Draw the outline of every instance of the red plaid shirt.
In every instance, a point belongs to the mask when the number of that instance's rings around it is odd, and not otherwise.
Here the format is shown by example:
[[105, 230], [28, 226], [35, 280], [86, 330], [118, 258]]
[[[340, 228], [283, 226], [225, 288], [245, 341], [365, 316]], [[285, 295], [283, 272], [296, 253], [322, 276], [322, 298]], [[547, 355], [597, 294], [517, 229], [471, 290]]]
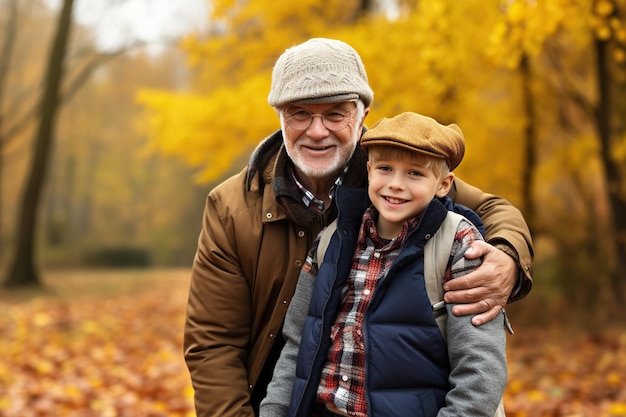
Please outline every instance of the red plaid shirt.
[[[372, 209], [368, 209], [364, 214], [362, 226], [359, 235], [349, 278], [342, 292], [340, 309], [331, 330], [332, 343], [327, 355], [327, 360], [322, 371], [316, 402], [336, 414], [355, 417], [367, 417], [367, 404], [365, 392], [365, 348], [363, 334], [364, 314], [374, 294], [379, 278], [384, 277], [395, 259], [400, 253], [407, 236], [418, 224], [420, 218], [414, 218], [406, 221], [400, 234], [390, 241], [382, 239], [377, 233]], [[459, 249], [476, 238], [477, 230], [467, 226], [467, 222], [462, 222], [456, 233], [453, 249]], [[445, 280], [449, 279], [451, 271], [447, 270]]]

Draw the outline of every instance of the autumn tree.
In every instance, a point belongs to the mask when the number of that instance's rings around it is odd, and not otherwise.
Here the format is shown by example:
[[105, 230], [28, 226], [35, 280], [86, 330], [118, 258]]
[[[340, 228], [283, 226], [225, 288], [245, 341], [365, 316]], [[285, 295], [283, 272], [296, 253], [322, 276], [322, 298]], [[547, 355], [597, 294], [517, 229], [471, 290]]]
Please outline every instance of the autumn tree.
[[[187, 265], [195, 247], [197, 224], [186, 219], [198, 217], [206, 190], [190, 181], [190, 169], [179, 162], [146, 152], [142, 128], [131, 117], [138, 109], [131, 92], [139, 86], [177, 88], [187, 82], [187, 71], [176, 48], [161, 50], [156, 54], [140, 48], [147, 43], [130, 38], [118, 49], [97, 50], [93, 42], [93, 31], [74, 23], [72, 40], [66, 53], [63, 81], [59, 87], [58, 104], [64, 108], [55, 124], [54, 146], [50, 148], [45, 184], [39, 197], [33, 246], [34, 270], [46, 271], [47, 266], [89, 266], [102, 252], [127, 248], [148, 253], [153, 265]], [[6, 104], [2, 110], [3, 119], [6, 123], [0, 141], [7, 146], [5, 156], [9, 164], [2, 179], [7, 191], [3, 215], [11, 250], [2, 252], [0, 262], [14, 261], [13, 251], [17, 250], [17, 238], [22, 199], [15, 203], [26, 172], [32, 164], [30, 146], [39, 117], [35, 98], [39, 96], [45, 69], [39, 58], [47, 51], [41, 38], [52, 39], [54, 12], [37, 0], [20, 0], [17, 44], [9, 73]]]
[[4, 26], [5, 30], [3, 36], [4, 40], [0, 46], [0, 250], [2, 252], [4, 231], [2, 222], [3, 214], [2, 206], [4, 194], [2, 185], [2, 181], [4, 166], [4, 157], [3, 153], [4, 147], [3, 135], [4, 125], [3, 121], [4, 115], [5, 92], [8, 84], [8, 74], [13, 55], [13, 51], [16, 42], [17, 28], [17, 0], [8, 0], [5, 5], [7, 12], [5, 18]]
[[[0, 3], [0, 44], [3, 49], [0, 65], [2, 69], [0, 85], [0, 265], [4, 268], [14, 247], [11, 243], [15, 227], [14, 217], [17, 210], [18, 190], [28, 162], [28, 149], [33, 133], [32, 123], [23, 123], [31, 118], [30, 114], [34, 114], [37, 105], [36, 92], [40, 90], [43, 68], [41, 56], [47, 53], [46, 43], [40, 40], [50, 38], [53, 17], [39, 0], [7, 0]], [[32, 35], [37, 30], [37, 39]]]
[[[623, 90], [624, 42], [626, 31], [620, 12], [624, 2], [606, 0], [561, 2], [553, 1], [538, 2], [512, 1], [506, 11], [500, 32], [503, 57], [507, 57], [509, 68], [518, 68], [525, 78], [532, 77], [534, 85], [543, 84], [544, 91], [549, 90], [560, 102], [553, 108], [561, 113], [557, 120], [552, 118], [552, 137], [556, 133], [574, 139], [568, 149], [580, 148], [578, 152], [585, 152], [586, 173], [592, 172], [597, 160], [597, 177], [603, 185], [599, 189], [597, 183], [584, 184], [579, 181], [573, 182], [579, 197], [590, 196], [584, 202], [590, 212], [577, 221], [585, 232], [578, 240], [570, 229], [562, 229], [568, 237], [562, 237], [562, 248], [566, 248], [576, 242], [581, 247], [577, 253], [566, 252], [563, 259], [574, 269], [570, 272], [575, 275], [585, 269], [582, 280], [595, 289], [584, 292], [589, 296], [608, 293], [620, 300], [624, 295], [626, 278], [623, 273], [626, 261], [626, 245], [621, 237], [626, 235], [626, 173], [622, 170], [623, 160], [618, 151], [622, 147], [624, 127], [620, 120], [618, 91]], [[544, 114], [542, 119], [534, 123], [535, 129], [541, 128], [546, 131], [548, 118]], [[572, 257], [580, 261], [586, 257], [592, 259], [584, 268], [571, 262]], [[533, 153], [540, 153], [539, 143], [527, 153], [526, 160], [532, 161]], [[540, 69], [533, 76], [528, 69], [532, 62]], [[588, 136], [595, 135], [596, 143], [590, 150]], [[604, 190], [604, 194], [599, 196], [584, 187]], [[606, 216], [602, 205], [597, 206], [598, 196], [607, 208]], [[569, 178], [574, 179], [580, 174], [572, 171]], [[528, 190], [525, 198], [537, 198]], [[545, 151], [547, 145], [544, 139], [541, 151]], [[575, 59], [579, 56], [592, 58]], [[567, 162], [560, 167], [570, 166]]]
[[619, 160], [616, 155], [620, 137], [624, 141], [623, 135], [626, 131], [623, 121], [623, 113], [618, 112], [620, 97], [614, 93], [623, 89], [626, 84], [624, 80], [626, 57], [626, 4], [621, 4], [617, 1], [597, 0], [593, 4], [593, 12], [598, 21], [595, 31], [595, 65], [598, 96], [594, 114], [597, 134], [600, 142], [600, 156], [609, 200], [611, 228], [613, 232], [609, 237], [613, 242], [616, 261], [611, 272], [612, 286], [619, 302], [623, 303], [626, 299], [626, 239], [626, 171], [622, 168], [624, 160]]
[[[42, 87], [45, 74], [44, 58], [39, 58], [51, 52], [46, 49], [47, 43], [40, 40], [52, 38], [54, 15], [41, 0], [11, 0], [3, 3], [8, 7], [0, 9], [0, 15], [7, 25], [1, 25], [4, 30], [0, 35], [4, 48], [3, 57], [0, 61], [2, 69], [2, 81], [0, 87], [0, 213], [0, 228], [3, 232], [0, 237], [0, 245], [13, 239], [17, 228], [13, 219], [14, 214], [19, 212], [16, 202], [23, 176], [31, 159], [29, 149], [35, 136], [34, 128], [40, 118], [43, 93]], [[86, 43], [82, 45], [78, 44], [65, 60], [71, 62], [70, 69], [64, 75], [64, 82], [58, 93], [58, 105], [68, 102], [86, 81], [97, 67], [108, 60], [114, 54], [92, 53], [93, 49]], [[1, 250], [3, 262], [7, 254], [11, 254], [10, 250]], [[81, 39], [89, 39], [89, 36], [81, 36]]]
[[69, 38], [71, 23], [73, 0], [64, 0], [59, 17], [57, 29], [49, 55], [45, 85], [45, 90], [42, 96], [39, 108], [40, 117], [35, 139], [34, 154], [26, 186], [21, 201], [21, 208], [18, 223], [17, 248], [8, 272], [8, 277], [5, 284], [9, 286], [40, 285], [40, 279], [35, 267], [34, 253], [37, 212], [50, 156], [50, 150], [52, 145], [56, 119], [59, 108], [59, 93], [63, 76], [65, 55]]

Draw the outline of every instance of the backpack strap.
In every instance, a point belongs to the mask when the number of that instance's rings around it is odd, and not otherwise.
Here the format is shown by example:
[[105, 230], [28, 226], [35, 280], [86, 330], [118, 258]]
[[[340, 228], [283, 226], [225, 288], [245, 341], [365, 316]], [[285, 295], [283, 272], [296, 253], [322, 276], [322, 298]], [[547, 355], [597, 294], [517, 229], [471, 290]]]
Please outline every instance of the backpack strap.
[[443, 297], [443, 280], [449, 259], [451, 249], [458, 226], [463, 216], [449, 210], [443, 222], [435, 234], [426, 244], [424, 250], [424, 273], [426, 290], [430, 301], [435, 319], [445, 340], [447, 339], [446, 324], [446, 306]]
[[324, 258], [325, 253], [329, 245], [332, 236], [337, 228], [337, 219], [336, 219], [323, 229], [320, 233], [320, 238], [317, 250], [317, 264], [319, 268]]
[[[431, 303], [435, 319], [443, 337], [447, 341], [446, 321], [447, 315], [447, 311], [445, 303], [443, 299], [443, 280], [450, 255], [450, 252], [458, 226], [463, 217], [455, 212], [449, 211], [444, 221], [433, 237], [426, 243], [424, 251], [424, 273], [426, 289]], [[505, 411], [502, 398], [495, 413], [495, 417], [506, 417]]]

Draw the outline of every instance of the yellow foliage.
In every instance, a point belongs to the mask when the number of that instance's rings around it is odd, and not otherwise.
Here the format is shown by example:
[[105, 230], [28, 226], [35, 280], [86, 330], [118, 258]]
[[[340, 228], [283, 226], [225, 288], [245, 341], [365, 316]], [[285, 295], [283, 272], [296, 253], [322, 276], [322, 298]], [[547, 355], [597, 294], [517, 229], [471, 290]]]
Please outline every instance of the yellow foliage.
[[269, 74], [264, 74], [247, 79], [237, 91], [227, 88], [218, 89], [209, 96], [203, 96], [186, 93], [172, 94], [159, 91], [143, 91], [138, 94], [138, 100], [149, 110], [146, 117], [147, 127], [152, 134], [151, 146], [167, 154], [183, 156], [191, 166], [202, 166], [202, 171], [199, 177], [200, 181], [210, 181], [218, 178], [229, 169], [232, 162], [255, 147], [261, 139], [279, 127], [275, 113], [266, 102], [269, 89]]
[[528, 400], [531, 402], [539, 403], [545, 401], [546, 399], [546, 394], [542, 391], [536, 390], [532, 390], [528, 392]]
[[612, 157], [618, 162], [623, 165], [626, 164], [626, 133], [619, 138], [615, 142], [613, 149]]
[[[498, 7], [478, 8], [471, 2], [438, 1], [434, 2], [420, 2], [394, 20], [383, 16], [371, 16], [352, 28], [335, 34], [353, 45], [363, 58], [375, 96], [368, 122], [370, 124], [381, 117], [409, 110], [430, 115], [445, 123], [459, 123], [468, 142], [467, 154], [457, 173], [477, 184], [514, 196], [515, 177], [511, 172], [518, 172], [520, 144], [518, 138], [523, 119], [518, 116], [520, 108], [510, 76], [492, 63], [485, 54], [484, 43], [499, 16]], [[490, 160], [490, 169], [484, 169], [485, 155], [500, 154], [498, 161]], [[492, 91], [509, 91], [505, 96]], [[494, 183], [499, 183], [499, 188], [493, 188]]]
[[611, 38], [611, 30], [609, 26], [603, 24], [603, 25], [597, 27], [595, 31], [597, 38], [605, 41]]
[[250, 76], [271, 70], [276, 57], [287, 48], [312, 36], [323, 36], [328, 34], [328, 30], [336, 25], [346, 25], [358, 14], [356, 9], [359, 4], [356, 0], [330, 0], [323, 2], [316, 0], [304, 0], [297, 2], [289, 0], [273, 0], [269, 6], [267, 0], [252, 0], [245, 2], [235, 2], [228, 0], [220, 0], [212, 3], [214, 11], [211, 17], [217, 35], [204, 39], [192, 36], [183, 42], [183, 46], [189, 55], [191, 64], [198, 70], [196, 82], [194, 86], [198, 91], [207, 92], [228, 85], [236, 88]]
[[626, 416], [626, 403], [624, 402], [621, 402], [617, 403], [611, 404], [610, 409], [610, 415], [615, 417], [622, 416]]
[[607, 374], [606, 381], [607, 385], [611, 387], [617, 388], [623, 385], [623, 378], [621, 374], [617, 372], [613, 371], [612, 371]]
[[595, 2], [594, 9], [595, 13], [600, 16], [605, 17], [609, 16], [614, 10], [614, 6], [612, 1], [606, 0], [599, 0]]
[[33, 324], [38, 327], [42, 327], [47, 326], [50, 322], [50, 317], [45, 313], [37, 313], [33, 318]]
[[585, 18], [590, 15], [584, 11], [590, 10], [589, 0], [545, 0], [541, 1], [513, 0], [500, 18], [489, 39], [488, 53], [496, 62], [500, 62], [506, 67], [512, 69], [518, 67], [522, 55], [536, 56], [541, 52], [546, 40], [568, 27], [583, 27]]
[[[219, 0], [213, 3], [213, 34], [205, 39], [190, 37], [183, 42], [195, 75], [191, 93], [144, 91], [137, 96], [146, 109], [146, 125], [150, 130], [151, 148], [182, 157], [190, 164], [202, 169], [199, 181], [216, 180], [230, 170], [233, 161], [242, 159], [263, 138], [279, 127], [277, 117], [266, 103], [272, 65], [285, 48], [315, 35], [341, 39], [352, 45], [362, 55], [375, 95], [367, 125], [382, 117], [409, 110], [430, 115], [445, 123], [459, 123], [469, 144], [466, 156], [458, 171], [464, 179], [518, 202], [525, 156], [524, 132], [528, 123], [518, 70], [522, 57], [539, 58], [547, 42], [558, 38], [573, 52], [588, 44], [593, 35], [591, 28], [601, 27], [604, 21], [616, 36], [624, 31], [621, 21], [609, 20], [607, 5], [597, 4], [594, 15], [593, 0], [510, 0], [505, 8], [500, 0], [478, 1], [439, 0], [398, 2], [397, 14], [369, 13], [362, 15], [358, 9], [360, 2], [308, 0], [296, 3], [287, 0], [234, 2], [230, 0]], [[548, 98], [549, 88], [537, 86], [545, 80], [537, 78], [533, 83], [533, 100], [559, 106], [558, 98]], [[557, 168], [556, 164], [549, 169], [551, 175]], [[561, 142], [555, 141], [556, 153]]]

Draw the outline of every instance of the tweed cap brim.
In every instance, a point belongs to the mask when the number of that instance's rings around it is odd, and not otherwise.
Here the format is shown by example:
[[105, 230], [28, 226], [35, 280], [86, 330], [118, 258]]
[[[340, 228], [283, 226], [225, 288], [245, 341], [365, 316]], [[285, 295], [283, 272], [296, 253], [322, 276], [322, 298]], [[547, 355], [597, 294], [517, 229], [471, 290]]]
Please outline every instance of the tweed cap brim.
[[367, 148], [375, 145], [394, 146], [438, 158], [446, 159], [450, 170], [454, 170], [460, 163], [464, 155], [465, 149], [464, 137], [462, 132], [456, 124], [444, 125], [432, 118], [411, 112], [405, 112], [391, 118], [382, 118], [371, 126], [362, 137], [360, 143], [362, 147]]
[[338, 103], [356, 100], [359, 99], [359, 95], [354, 93], [348, 93], [344, 94], [339, 94], [327, 96], [322, 96], [306, 98], [301, 99], [291, 102], [297, 104], [309, 104], [332, 103]]

